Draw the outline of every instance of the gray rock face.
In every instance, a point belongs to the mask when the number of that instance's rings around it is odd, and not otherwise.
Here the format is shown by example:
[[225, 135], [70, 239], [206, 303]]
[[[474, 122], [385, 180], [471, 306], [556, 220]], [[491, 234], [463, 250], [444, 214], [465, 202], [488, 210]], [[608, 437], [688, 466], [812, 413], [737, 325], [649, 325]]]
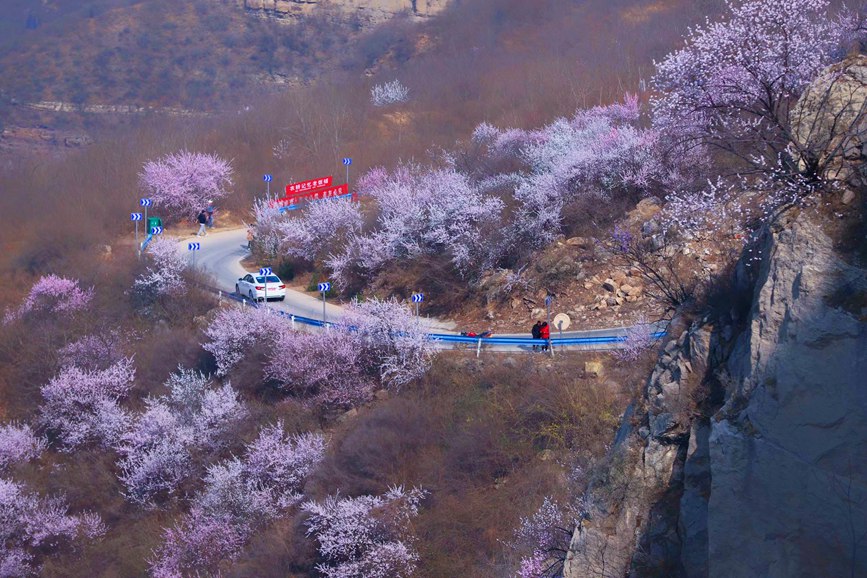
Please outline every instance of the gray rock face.
[[647, 423], [635, 432], [628, 426], [635, 418], [635, 409], [631, 406], [618, 433], [609, 474], [609, 487], [595, 497], [589, 520], [583, 522], [574, 535], [564, 568], [564, 578], [624, 576], [643, 576], [647, 568], [655, 568], [670, 577], [683, 575], [680, 559], [681, 549], [677, 518], [679, 494], [683, 485], [684, 463], [687, 456], [687, 438], [690, 427], [690, 390], [700, 379], [694, 368], [704, 371], [708, 365], [712, 327], [696, 327], [667, 342], [647, 383], [642, 408]]
[[830, 239], [816, 226], [801, 218], [768, 241], [748, 331], [741, 336], [727, 366], [732, 380], [726, 403], [712, 422], [708, 445], [712, 483], [708, 507], [709, 577], [760, 576], [770, 577], [831, 576], [867, 575], [867, 541], [853, 552], [854, 542], [867, 533], [867, 328], [862, 311], [847, 310], [847, 303], [860, 303], [867, 291], [865, 271], [846, 265], [834, 252]]
[[858, 186], [864, 184], [861, 172], [857, 169], [867, 158], [863, 146], [867, 138], [867, 57], [858, 54], [830, 67], [808, 87], [791, 113], [793, 135], [800, 149], [801, 163], [805, 164], [816, 161], [822, 166], [827, 177]]
[[237, 0], [247, 10], [278, 18], [296, 18], [308, 14], [320, 4], [328, 6], [346, 13], [357, 11], [372, 21], [376, 22], [384, 20], [396, 14], [407, 13], [417, 17], [432, 16], [443, 10], [448, 5], [448, 0], [333, 0], [329, 2], [323, 2], [319, 0]]

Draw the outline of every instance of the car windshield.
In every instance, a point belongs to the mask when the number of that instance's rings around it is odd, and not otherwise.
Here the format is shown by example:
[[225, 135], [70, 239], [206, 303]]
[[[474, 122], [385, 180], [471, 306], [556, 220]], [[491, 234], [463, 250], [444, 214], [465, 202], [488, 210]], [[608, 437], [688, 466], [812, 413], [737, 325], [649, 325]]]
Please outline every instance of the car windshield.
[[[279, 277], [278, 277], [274, 275], [271, 275], [267, 277], [267, 282], [270, 283], [279, 283], [280, 281]], [[260, 276], [256, 277], [256, 282], [259, 283], [264, 283], [265, 281], [265, 277], [263, 276]]]

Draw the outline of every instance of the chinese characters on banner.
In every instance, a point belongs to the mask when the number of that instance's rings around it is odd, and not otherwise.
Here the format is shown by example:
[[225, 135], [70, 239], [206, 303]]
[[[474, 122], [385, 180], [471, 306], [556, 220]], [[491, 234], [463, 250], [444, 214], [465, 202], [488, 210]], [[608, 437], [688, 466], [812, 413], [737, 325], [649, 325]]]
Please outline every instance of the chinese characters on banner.
[[302, 202], [349, 196], [348, 184], [337, 185], [337, 186], [318, 189], [313, 189], [303, 193], [299, 193], [269, 202], [269, 206], [283, 210], [295, 210]]
[[289, 184], [286, 187], [286, 197], [292, 197], [316, 189], [326, 187], [331, 187], [333, 180], [331, 175], [326, 177]]

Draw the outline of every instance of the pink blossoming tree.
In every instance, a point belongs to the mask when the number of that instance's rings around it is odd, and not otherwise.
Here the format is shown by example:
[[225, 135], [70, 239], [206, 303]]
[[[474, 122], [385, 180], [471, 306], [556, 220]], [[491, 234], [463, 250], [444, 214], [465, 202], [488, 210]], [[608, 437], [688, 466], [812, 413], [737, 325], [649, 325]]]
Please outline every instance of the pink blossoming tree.
[[45, 439], [36, 435], [30, 426], [25, 424], [21, 425], [11, 423], [0, 426], [0, 472], [4, 472], [12, 464], [29, 461], [38, 458], [47, 447], [47, 443]]
[[279, 383], [280, 387], [316, 403], [331, 407], [350, 407], [371, 399], [378, 378], [365, 365], [364, 351], [355, 332], [334, 329], [314, 333], [300, 332], [287, 332], [280, 335], [276, 341], [265, 370], [267, 376]]
[[[100, 517], [94, 513], [86, 512], [77, 516], [69, 515], [66, 503], [59, 497], [42, 498], [27, 491], [25, 485], [0, 476], [0, 553], [0, 576], [29, 576], [38, 572], [40, 557], [46, 554], [48, 547], [55, 551], [59, 546], [73, 544], [82, 539], [93, 539], [102, 536], [106, 529]], [[37, 458], [47, 446], [45, 440], [37, 438], [29, 426], [8, 424], [0, 427], [0, 474], [6, 474], [5, 470], [13, 463], [28, 461]]]
[[155, 204], [167, 211], [166, 217], [175, 221], [195, 216], [199, 211], [207, 206], [209, 200], [217, 200], [225, 196], [232, 183], [232, 169], [229, 162], [214, 154], [195, 153], [184, 150], [145, 163], [139, 175], [140, 185], [145, 194], [151, 197]]
[[186, 285], [184, 274], [188, 267], [188, 262], [181, 253], [175, 240], [165, 237], [157, 237], [149, 245], [145, 255], [149, 263], [146, 271], [134, 280], [133, 291], [147, 302], [159, 297], [176, 295], [184, 291]]
[[121, 470], [120, 479], [126, 487], [126, 495], [131, 501], [143, 505], [152, 505], [158, 498], [173, 495], [180, 483], [195, 471], [191, 456], [192, 451], [212, 451], [224, 445], [223, 435], [231, 425], [246, 416], [246, 408], [238, 399], [237, 393], [228, 383], [218, 387], [210, 387], [210, 381], [206, 376], [191, 370], [180, 369], [178, 373], [172, 375], [167, 382], [169, 395], [146, 399], [147, 409], [122, 436], [117, 448], [122, 457], [118, 464]]
[[643, 315], [632, 325], [626, 331], [625, 338], [620, 349], [616, 349], [613, 353], [616, 358], [622, 361], [627, 362], [635, 361], [652, 348], [657, 343], [658, 339], [655, 335], [656, 327], [646, 319]]
[[575, 527], [575, 522], [569, 512], [547, 496], [540, 507], [533, 515], [521, 519], [521, 523], [515, 534], [515, 540], [509, 545], [518, 550], [529, 550], [531, 555], [522, 557], [518, 578], [546, 578], [560, 575], [571, 537]]
[[838, 18], [829, 15], [829, 0], [752, 0], [740, 2], [726, 2], [730, 16], [724, 21], [709, 23], [692, 31], [683, 48], [670, 54], [658, 64], [654, 82], [660, 93], [653, 103], [655, 125], [671, 141], [687, 146], [707, 146], [734, 159], [741, 173], [759, 176], [770, 189], [789, 188], [789, 192], [772, 203], [783, 207], [823, 186], [828, 141], [809, 135], [796, 135], [796, 127], [804, 125], [803, 110], [794, 106], [798, 98], [819, 73], [840, 55], [840, 49], [858, 30], [863, 20], [848, 11]]
[[405, 305], [395, 300], [382, 301], [373, 299], [348, 308], [340, 324], [358, 345], [362, 352], [362, 362], [367, 368], [375, 368], [383, 385], [395, 390], [425, 374], [429, 368], [435, 351], [433, 342], [428, 339], [424, 330]]
[[105, 369], [88, 371], [75, 366], [67, 366], [41, 390], [43, 402], [40, 408], [39, 422], [48, 431], [56, 435], [63, 451], [72, 451], [84, 444], [94, 442], [110, 447], [117, 443], [128, 426], [129, 418], [125, 410], [119, 406], [119, 401], [126, 397], [133, 385], [135, 374], [132, 358], [125, 358]]
[[358, 204], [347, 199], [327, 199], [308, 203], [298, 215], [284, 218], [280, 227], [280, 245], [287, 254], [318, 264], [331, 255], [337, 252], [346, 244], [349, 237], [359, 233], [363, 222], [363, 218]]
[[[499, 228], [499, 220], [503, 205], [501, 199], [483, 195], [473, 188], [465, 176], [451, 169], [439, 169], [427, 170], [417, 165], [401, 165], [391, 175], [378, 169], [359, 182], [360, 194], [375, 198], [380, 210], [376, 229], [361, 241], [351, 239], [350, 243], [361, 243], [364, 249], [354, 254], [359, 260], [357, 264], [369, 273], [374, 273], [393, 260], [427, 255], [446, 254], [458, 272], [465, 274], [471, 271], [484, 270], [496, 256], [492, 256], [484, 235], [486, 230], [495, 231]], [[333, 258], [329, 263], [345, 268], [351, 264]]]
[[40, 559], [48, 551], [55, 550], [62, 545], [73, 545], [80, 540], [97, 538], [105, 534], [106, 528], [99, 516], [92, 513], [84, 513], [80, 515], [70, 515], [65, 501], [59, 497], [41, 497], [27, 491], [24, 485], [8, 479], [0, 478], [0, 564], [0, 576], [28, 576], [38, 573]]
[[31, 288], [23, 303], [15, 310], [7, 311], [4, 319], [7, 323], [20, 318], [26, 314], [39, 312], [54, 315], [67, 316], [88, 309], [94, 295], [93, 288], [83, 289], [80, 285], [78, 280], [66, 278], [51, 274], [40, 277]]
[[234, 560], [255, 530], [301, 500], [301, 491], [304, 480], [324, 457], [325, 443], [324, 437], [318, 434], [288, 435], [284, 433], [282, 422], [262, 429], [258, 438], [248, 446], [243, 459], [234, 458], [213, 466], [207, 471], [204, 490], [194, 498], [190, 513], [184, 516], [175, 527], [165, 530], [165, 543], [156, 551], [151, 563], [152, 575], [159, 577], [177, 576], [215, 571], [221, 562]]
[[306, 522], [308, 535], [313, 535], [319, 544], [319, 553], [325, 561], [316, 568], [327, 578], [406, 578], [412, 575], [418, 563], [418, 554], [415, 549], [411, 522], [418, 512], [418, 507], [427, 492], [418, 488], [407, 490], [402, 487], [392, 487], [386, 494], [379, 496], [361, 496], [354, 498], [339, 498], [331, 495], [322, 502], [309, 501], [300, 506], [309, 516]]
[[204, 349], [212, 353], [216, 361], [218, 376], [224, 376], [256, 346], [266, 351], [272, 351], [274, 341], [292, 328], [288, 322], [267, 308], [239, 307], [230, 307], [220, 310], [204, 332], [209, 341], [203, 345]]
[[124, 357], [121, 347], [125, 339], [115, 329], [96, 334], [86, 335], [64, 346], [59, 352], [59, 362], [61, 366], [74, 366], [84, 371], [95, 371], [105, 369], [114, 364], [121, 361]]

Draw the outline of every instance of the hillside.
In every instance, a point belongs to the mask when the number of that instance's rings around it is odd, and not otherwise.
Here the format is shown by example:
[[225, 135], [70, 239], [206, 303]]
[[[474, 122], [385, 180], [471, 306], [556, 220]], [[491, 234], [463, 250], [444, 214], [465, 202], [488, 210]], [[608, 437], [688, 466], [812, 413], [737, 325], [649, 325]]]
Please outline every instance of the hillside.
[[[315, 578], [718, 578], [859, 576], [867, 570], [865, 469], [859, 461], [867, 440], [863, 387], [867, 292], [867, 15], [829, 0], [538, 0], [344, 3], [236, 0], [47, 2], [38, 5], [7, 0], [0, 8], [25, 20], [0, 53], [6, 119], [0, 166], [0, 575]], [[289, 211], [270, 201], [290, 184], [311, 179], [328, 190], [298, 186]], [[581, 343], [562, 341], [548, 314], [582, 335]], [[503, 338], [537, 322], [534, 342]], [[163, 219], [145, 240], [140, 216]], [[449, 337], [425, 333], [433, 326], [455, 332]]]

